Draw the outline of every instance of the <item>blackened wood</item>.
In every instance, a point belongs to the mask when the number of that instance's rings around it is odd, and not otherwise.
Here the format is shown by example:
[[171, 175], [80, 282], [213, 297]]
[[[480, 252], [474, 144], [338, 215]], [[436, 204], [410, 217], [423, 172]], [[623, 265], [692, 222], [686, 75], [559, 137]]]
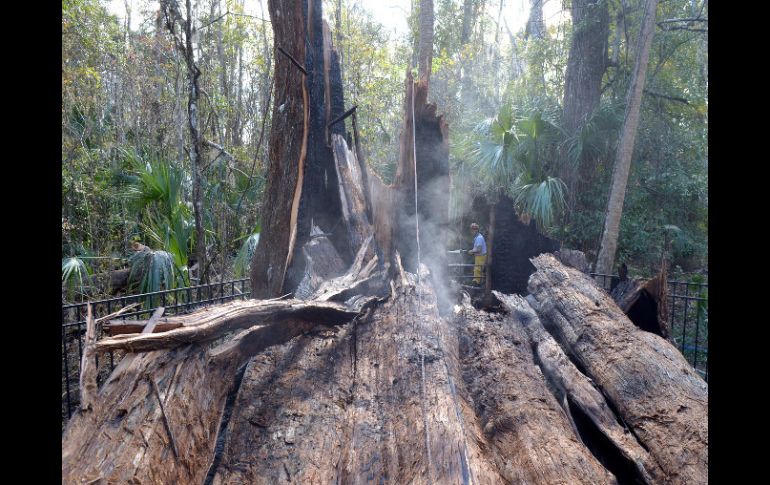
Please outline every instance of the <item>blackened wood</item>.
[[493, 289], [505, 293], [514, 293], [525, 294], [527, 290], [527, 283], [531, 274], [535, 272], [535, 268], [529, 259], [544, 253], [559, 250], [560, 242], [542, 235], [537, 229], [535, 222], [531, 220], [526, 224], [521, 221], [516, 213], [513, 202], [510, 198], [503, 195], [496, 204], [496, 212], [495, 253], [491, 281]]
[[327, 126], [330, 127], [339, 122], [345, 119], [351, 115], [356, 111], [358, 105], [354, 105], [354, 106], [330, 122]]

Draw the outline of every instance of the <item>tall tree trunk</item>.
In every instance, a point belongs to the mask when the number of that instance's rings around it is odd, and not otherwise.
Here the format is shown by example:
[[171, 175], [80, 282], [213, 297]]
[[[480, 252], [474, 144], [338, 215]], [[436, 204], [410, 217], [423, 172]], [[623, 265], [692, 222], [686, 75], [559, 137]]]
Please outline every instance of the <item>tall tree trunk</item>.
[[[199, 110], [198, 106], [199, 92], [199, 78], [201, 73], [196, 63], [193, 47], [193, 17], [191, 0], [186, 0], [186, 19], [180, 12], [176, 0], [163, 0], [162, 5], [167, 27], [175, 45], [184, 58], [187, 69], [188, 85], [188, 125], [193, 149], [189, 151], [192, 175], [192, 191], [194, 215], [196, 231], [196, 257], [201, 273], [199, 278], [201, 282], [205, 281], [206, 255], [206, 248], [205, 233], [203, 225], [203, 213], [201, 186], [201, 175], [200, 168], [202, 152], [202, 138], [199, 129]], [[181, 32], [177, 33], [177, 26]]]
[[474, 0], [463, 0], [463, 17], [462, 22], [461, 41], [461, 45], [464, 46], [469, 41], [471, 33], [473, 29], [474, 19]]
[[472, 83], [471, 68], [474, 60], [468, 54], [466, 47], [469, 42], [475, 23], [476, 12], [474, 0], [464, 0], [463, 5], [463, 19], [461, 37], [461, 52], [463, 56], [461, 61], [458, 65], [458, 75], [461, 80], [461, 89], [460, 93], [461, 99], [461, 109], [464, 110], [471, 104], [470, 94]]
[[431, 70], [433, 48], [434, 26], [434, 9], [432, 0], [420, 0], [419, 23], [419, 47], [418, 60], [419, 64], [418, 75], [418, 79], [428, 86]]
[[651, 43], [654, 34], [657, 0], [646, 0], [634, 69], [626, 100], [626, 112], [616, 155], [616, 160], [600, 249], [597, 261], [596, 272], [606, 274], [612, 273], [617, 246], [620, 222], [637, 129], [640, 115], [640, 110]]
[[[607, 50], [609, 31], [609, 16], [607, 2], [602, 0], [573, 0], [571, 9], [573, 28], [572, 39], [565, 76], [565, 84], [563, 102], [562, 126], [568, 136], [572, 136], [580, 130], [594, 111], [599, 105], [601, 93], [601, 82], [607, 66]], [[579, 179], [579, 171], [585, 172], [585, 167], [569, 163], [567, 149], [562, 149], [560, 155], [559, 175], [568, 185], [571, 203], [574, 208], [574, 199]]]
[[340, 76], [344, 81], [344, 51], [342, 47], [342, 0], [336, 0], [335, 20], [336, 40], [338, 51], [339, 62], [340, 68]]
[[525, 38], [543, 39], [545, 35], [545, 25], [543, 15], [543, 0], [530, 0], [530, 13], [525, 30]]

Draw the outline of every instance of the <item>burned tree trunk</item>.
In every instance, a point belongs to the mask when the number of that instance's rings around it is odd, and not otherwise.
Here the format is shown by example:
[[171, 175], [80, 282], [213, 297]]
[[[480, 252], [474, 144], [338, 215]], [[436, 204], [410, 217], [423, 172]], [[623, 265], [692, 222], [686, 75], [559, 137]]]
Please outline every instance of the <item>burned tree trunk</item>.
[[643, 278], [623, 279], [611, 290], [611, 296], [620, 308], [636, 326], [643, 330], [653, 333], [667, 339], [671, 339], [671, 329], [668, 314], [667, 273], [664, 269], [656, 277], [647, 279]]
[[[436, 116], [436, 105], [427, 103], [428, 86], [427, 81], [413, 82], [411, 73], [407, 73], [404, 107], [404, 127], [401, 137], [399, 161], [393, 186], [394, 191], [393, 208], [398, 211], [396, 219], [397, 230], [393, 234], [396, 249], [401, 255], [404, 267], [409, 272], [417, 272], [418, 260], [428, 266], [436, 287], [441, 288], [446, 277], [446, 235], [449, 223], [448, 203], [449, 199], [448, 125], [442, 116]], [[444, 294], [439, 294], [440, 300], [445, 301]]]
[[505, 293], [525, 293], [530, 275], [535, 272], [535, 268], [529, 260], [543, 253], [556, 251], [560, 247], [560, 243], [539, 233], [533, 220], [525, 223], [521, 221], [514, 208], [513, 201], [504, 195], [495, 205], [496, 220], [495, 234], [494, 261], [491, 265], [492, 273], [491, 281], [492, 289]]
[[304, 18], [301, 1], [284, 3], [271, 0], [268, 4], [271, 18], [284, 18], [288, 21], [273, 23], [275, 54], [275, 82], [276, 90], [269, 144], [269, 163], [262, 222], [263, 230], [251, 264], [251, 289], [253, 298], [270, 298], [283, 294], [284, 282], [286, 272], [294, 257], [298, 228], [298, 216], [306, 167], [309, 126], [309, 97], [305, 79], [304, 61], [306, 57]]

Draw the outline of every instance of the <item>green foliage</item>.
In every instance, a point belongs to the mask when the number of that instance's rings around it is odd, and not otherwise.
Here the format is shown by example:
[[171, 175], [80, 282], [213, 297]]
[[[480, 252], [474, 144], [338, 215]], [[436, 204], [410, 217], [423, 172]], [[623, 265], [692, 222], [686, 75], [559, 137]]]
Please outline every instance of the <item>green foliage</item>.
[[[473, 1], [472, 18], [464, 18], [463, 0], [434, 0], [436, 16], [433, 61], [429, 99], [448, 122], [451, 178], [450, 215], [458, 218], [468, 211], [474, 194], [507, 194], [516, 201], [517, 210], [532, 214], [543, 229], [589, 254], [597, 252], [642, 10], [610, 1], [610, 32], [607, 56], [618, 61], [606, 70], [599, 107], [575, 135], [567, 139], [560, 129], [566, 65], [573, 31], [568, 12], [547, 19], [547, 33], [543, 39], [527, 38], [504, 22], [497, 24], [498, 3]], [[187, 265], [195, 245], [189, 157], [190, 139], [185, 110], [187, 104], [186, 69], [155, 11], [133, 11], [141, 27], [127, 31], [124, 21], [111, 15], [101, 0], [66, 0], [62, 1], [62, 258], [120, 254], [135, 239], [169, 255], [174, 274], [161, 270], [151, 279], [164, 288], [187, 279]], [[665, 23], [656, 30], [620, 230], [618, 255], [636, 267], [653, 266], [666, 248], [666, 225], [676, 225], [681, 231], [668, 234], [672, 264], [690, 270], [705, 265], [708, 254], [708, 34], [691, 30], [708, 24]], [[242, 241], [258, 223], [266, 180], [272, 108], [279, 86], [268, 96], [274, 62], [272, 28], [262, 4], [250, 7], [235, 0], [226, 0], [212, 10], [206, 3], [197, 12], [198, 38], [200, 69], [199, 127], [206, 138], [224, 146], [232, 158], [208, 148], [202, 156], [203, 221], [210, 250], [236, 253], [237, 274], [246, 275], [254, 234]], [[417, 14], [394, 9], [392, 14], [406, 17], [410, 32], [400, 36], [388, 31], [367, 9], [367, 2], [342, 0], [341, 32], [335, 17], [337, 0], [326, 0], [324, 7], [341, 60], [346, 106], [358, 105], [358, 126], [366, 162], [389, 183], [394, 174], [404, 113], [404, 78], [417, 46]], [[674, 0], [658, 4], [659, 19], [707, 17], [708, 8], [704, 1]], [[102, 270], [70, 262], [67, 277], [62, 279], [76, 288], [80, 275]], [[577, 183], [567, 191], [559, 176], [569, 181], [570, 170], [576, 170]], [[463, 20], [470, 26], [467, 39], [462, 39]], [[620, 10], [625, 9], [625, 24], [618, 24]], [[264, 125], [265, 133], [259, 151], [256, 146]]]
[[566, 185], [560, 179], [548, 176], [544, 180], [528, 183], [524, 183], [527, 178], [526, 174], [522, 174], [513, 185], [514, 204], [526, 213], [530, 214], [542, 228], [550, 227], [554, 222], [555, 218], [565, 207], [564, 193], [566, 189]]
[[176, 274], [174, 260], [172, 255], [165, 251], [159, 250], [155, 251], [147, 249], [142, 251], [138, 251], [131, 256], [130, 261], [131, 270], [130, 272], [129, 281], [139, 281], [138, 292], [143, 293], [155, 292], [165, 289], [171, 289], [176, 287]]
[[545, 110], [532, 108], [516, 112], [511, 105], [505, 104], [496, 117], [481, 121], [474, 129], [475, 141], [471, 143], [470, 158], [477, 160], [474, 166], [478, 177], [485, 181], [486, 189], [499, 193], [505, 192], [512, 197], [517, 209], [534, 217], [541, 228], [549, 228], [565, 206], [565, 183], [549, 174], [549, 163], [562, 136], [560, 128]]
[[77, 257], [62, 258], [62, 285], [66, 288], [67, 294], [67, 298], [71, 301], [76, 293], [82, 294], [86, 293], [86, 285], [83, 279], [87, 279], [90, 273], [88, 267], [84, 261]]

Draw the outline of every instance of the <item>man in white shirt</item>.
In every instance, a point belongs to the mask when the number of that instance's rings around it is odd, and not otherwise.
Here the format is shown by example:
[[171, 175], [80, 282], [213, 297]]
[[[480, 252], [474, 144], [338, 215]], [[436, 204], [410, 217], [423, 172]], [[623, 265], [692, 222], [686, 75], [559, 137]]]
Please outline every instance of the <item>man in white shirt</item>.
[[482, 274], [482, 272], [486, 262], [487, 248], [485, 240], [483, 236], [479, 231], [479, 225], [476, 223], [472, 223], [470, 227], [472, 235], [474, 236], [474, 244], [473, 248], [467, 252], [475, 255], [474, 264], [474, 276], [473, 283], [476, 285], [480, 285]]

